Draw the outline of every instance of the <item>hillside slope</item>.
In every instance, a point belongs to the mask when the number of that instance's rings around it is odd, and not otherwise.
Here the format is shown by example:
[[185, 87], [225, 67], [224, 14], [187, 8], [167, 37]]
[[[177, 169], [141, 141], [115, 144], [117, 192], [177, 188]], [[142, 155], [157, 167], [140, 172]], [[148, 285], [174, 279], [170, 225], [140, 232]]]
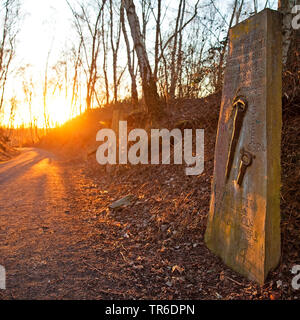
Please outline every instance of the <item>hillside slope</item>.
[[[93, 150], [97, 145], [95, 139], [97, 131], [102, 127], [104, 122], [111, 123], [112, 109], [102, 110], [95, 110], [71, 121], [61, 128], [54, 130], [42, 140], [41, 145], [57, 151], [70, 160], [79, 159], [80, 171], [84, 173], [92, 183], [84, 188], [88, 202], [87, 217], [96, 217], [97, 223], [117, 224], [126, 237], [121, 241], [129, 254], [136, 251], [141, 253], [141, 279], [155, 277], [161, 280], [152, 282], [153, 293], [142, 294], [134, 297], [154, 298], [158, 297], [162, 299], [177, 298], [203, 299], [207, 298], [242, 299], [291, 299], [296, 294], [290, 286], [291, 277], [290, 269], [299, 262], [300, 242], [299, 191], [298, 148], [299, 144], [298, 133], [300, 118], [297, 108], [298, 98], [289, 106], [284, 99], [283, 114], [281, 214], [282, 218], [282, 255], [280, 264], [269, 276], [265, 285], [261, 287], [237, 274], [228, 268], [206, 248], [203, 240], [209, 208], [211, 182], [213, 171], [214, 148], [221, 95], [213, 95], [203, 99], [186, 99], [174, 101], [170, 106], [160, 124], [161, 128], [205, 128], [205, 170], [200, 176], [185, 176], [185, 165], [158, 166], [154, 165], [133, 165], [101, 166], [97, 163], [93, 152], [88, 156], [88, 149]], [[132, 196], [134, 200], [129, 206], [112, 211], [109, 207], [112, 203], [128, 195]], [[165, 272], [166, 264], [171, 267], [170, 271]], [[279, 280], [283, 282], [283, 286], [276, 286]], [[125, 268], [130, 268], [124, 261]]]
[[7, 141], [1, 134], [1, 131], [0, 133], [0, 162], [9, 160], [10, 159], [14, 156], [18, 154], [18, 151], [14, 148], [9, 145]]

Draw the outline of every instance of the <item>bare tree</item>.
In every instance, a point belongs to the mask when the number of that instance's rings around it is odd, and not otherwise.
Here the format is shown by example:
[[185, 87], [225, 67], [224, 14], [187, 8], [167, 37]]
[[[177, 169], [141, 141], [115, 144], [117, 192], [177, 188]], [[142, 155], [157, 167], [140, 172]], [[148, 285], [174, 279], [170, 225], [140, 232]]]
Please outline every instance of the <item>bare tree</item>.
[[[180, 98], [182, 95], [182, 62], [183, 54], [182, 50], [183, 40], [183, 34], [182, 30], [179, 34], [178, 51], [177, 64], [176, 69], [177, 67], [176, 74], [176, 81], [178, 81], [178, 88], [179, 92], [178, 93]], [[179, 27], [181, 30], [183, 25], [184, 20], [185, 12], [186, 1], [184, 0], [183, 2], [181, 15]]]
[[3, 14], [2, 29], [2, 36], [0, 40], [0, 85], [1, 89], [0, 100], [0, 112], [3, 106], [3, 105], [6, 86], [8, 74], [10, 70], [12, 60], [15, 54], [15, 44], [17, 35], [19, 31], [17, 24], [19, 18], [20, 10], [20, 4], [19, 0], [6, 0], [2, 6], [1, 4], [1, 14]]
[[103, 69], [105, 85], [106, 95], [106, 104], [109, 104], [110, 98], [109, 85], [107, 69], [107, 60], [108, 42], [108, 37], [109, 33], [107, 32], [105, 32], [104, 25], [105, 27], [104, 15], [103, 13], [102, 18], [102, 39], [103, 57]]
[[[236, 9], [236, 19], [235, 23], [238, 24], [240, 20], [240, 18], [244, 4], [244, 0], [240, 0], [237, 4]], [[235, 8], [235, 3], [234, 6]]]
[[[75, 26], [84, 50], [84, 54], [86, 66], [85, 70], [86, 78], [86, 105], [87, 109], [91, 108], [94, 96], [98, 100], [97, 94], [95, 88], [96, 82], [98, 79], [98, 74], [97, 61], [98, 59], [101, 41], [101, 27], [100, 29], [101, 18], [106, 0], [101, 1], [97, 0], [96, 3], [97, 12], [94, 18], [94, 22], [91, 14], [89, 14], [88, 10], [83, 2], [79, 4], [79, 12], [77, 12], [75, 8], [71, 6], [70, 2], [67, 0], [66, 1], [73, 15], [74, 19]], [[87, 30], [87, 35], [85, 32], [85, 27]], [[91, 44], [89, 48], [89, 43]], [[88, 36], [89, 42], [87, 39]]]
[[10, 130], [9, 131], [8, 138], [9, 140], [13, 131], [14, 126], [14, 122], [16, 114], [17, 105], [18, 103], [17, 99], [15, 95], [14, 95], [9, 99], [11, 110], [10, 108], [9, 123]]
[[49, 115], [47, 109], [47, 105], [48, 87], [49, 83], [48, 82], [48, 70], [50, 54], [51, 54], [52, 44], [51, 47], [48, 52], [46, 60], [44, 75], [43, 92], [43, 108], [44, 122], [45, 130], [47, 133], [49, 126]]
[[74, 113], [74, 110], [77, 103], [78, 98], [79, 82], [79, 70], [82, 63], [81, 58], [81, 51], [83, 43], [81, 39], [77, 50], [73, 48], [73, 56], [74, 66], [73, 64], [74, 73], [72, 81], [72, 92], [71, 103], [72, 113]]
[[[170, 84], [170, 89], [168, 93], [168, 96], [173, 99], [175, 96], [175, 92], [177, 83], [178, 75], [178, 69], [176, 68], [178, 55], [181, 55], [182, 37], [182, 33], [185, 28], [194, 20], [198, 13], [198, 8], [199, 0], [195, 3], [193, 15], [184, 23], [184, 13], [183, 6], [185, 10], [186, 0], [180, 0], [178, 7], [177, 17], [176, 19], [174, 32], [172, 32], [172, 35], [163, 43], [162, 37], [160, 37], [160, 54], [158, 58], [158, 64], [161, 59], [164, 59], [165, 71], [167, 73], [166, 62], [165, 51], [173, 40], [173, 45], [171, 51], [171, 61], [170, 65], [171, 69], [170, 74], [171, 74], [170, 79], [171, 77]], [[165, 76], [166, 81], [165, 87], [165, 91], [168, 87], [167, 78], [167, 74]], [[178, 50], [178, 39], [181, 39], [181, 43], [179, 45], [179, 53]]]
[[258, 11], [258, 5], [257, 0], [253, 0], [254, 13], [256, 14]]
[[30, 76], [30, 79], [24, 79], [22, 84], [25, 97], [25, 101], [27, 102], [28, 106], [30, 121], [30, 128], [31, 140], [33, 144], [35, 142], [33, 125], [34, 125], [33, 121], [32, 106], [32, 101], [34, 90], [34, 86], [32, 78]]
[[123, 34], [126, 46], [127, 54], [127, 61], [128, 69], [131, 79], [131, 101], [133, 105], [137, 105], [138, 101], [138, 95], [137, 90], [136, 77], [134, 67], [134, 61], [132, 61], [131, 56], [131, 50], [126, 28], [124, 14], [124, 6], [122, 1], [120, 12], [120, 18], [122, 29]]
[[162, 110], [161, 105], [158, 94], [156, 85], [149, 62], [142, 34], [141, 33], [140, 25], [133, 0], [124, 0], [124, 4], [127, 14], [127, 16], [130, 27], [135, 49], [138, 59], [140, 75], [141, 75], [143, 91], [146, 105], [148, 112], [151, 116], [152, 120], [156, 120], [160, 115]]
[[176, 65], [176, 58], [178, 41], [179, 25], [183, 3], [185, 6], [185, 0], [180, 0], [179, 3], [178, 7], [178, 11], [176, 20], [174, 33], [173, 46], [171, 54], [171, 76], [170, 95], [171, 99], [175, 99], [175, 90], [177, 79], [176, 68], [175, 63]]
[[[218, 47], [217, 47], [220, 53], [219, 54], [219, 61], [217, 71], [217, 75], [215, 83], [215, 90], [218, 91], [222, 89], [223, 77], [225, 62], [225, 57], [228, 44], [229, 40], [229, 34], [230, 30], [233, 25], [234, 19], [235, 18], [237, 24], [239, 21], [240, 16], [244, 4], [244, 0], [234, 0], [234, 1], [231, 14], [229, 23], [227, 25], [227, 30], [225, 38], [220, 44], [222, 46]], [[215, 8], [214, 0], [210, 0]], [[221, 15], [220, 11], [219, 13], [225, 22], [225, 18]]]
[[151, 10], [151, 1], [147, 0], [140, 0], [141, 4], [142, 12], [142, 34], [144, 42], [145, 43], [146, 43], [146, 39], [147, 27], [149, 21]]
[[161, 35], [161, 31], [160, 27], [161, 23], [161, 0], [158, 0], [157, 3], [157, 9], [156, 26], [155, 45], [155, 60], [154, 75], [155, 79], [157, 79], [157, 75], [159, 63], [159, 52]]
[[283, 44], [282, 54], [283, 56], [283, 64], [284, 68], [285, 68], [289, 54], [289, 50], [291, 46], [291, 42], [293, 41], [293, 36], [296, 35], [296, 31], [293, 32], [292, 25], [292, 17], [293, 19], [292, 11], [292, 7], [297, 4], [300, 5], [300, 1], [298, 0], [278, 0], [278, 9], [283, 15], [283, 40], [282, 38]]
[[110, 23], [110, 37], [112, 53], [113, 63], [113, 78], [114, 98], [114, 103], [117, 103], [118, 99], [118, 81], [117, 68], [118, 52], [120, 44], [121, 23], [118, 21], [116, 36], [114, 33], [114, 22], [113, 5], [113, 1], [109, 0]]

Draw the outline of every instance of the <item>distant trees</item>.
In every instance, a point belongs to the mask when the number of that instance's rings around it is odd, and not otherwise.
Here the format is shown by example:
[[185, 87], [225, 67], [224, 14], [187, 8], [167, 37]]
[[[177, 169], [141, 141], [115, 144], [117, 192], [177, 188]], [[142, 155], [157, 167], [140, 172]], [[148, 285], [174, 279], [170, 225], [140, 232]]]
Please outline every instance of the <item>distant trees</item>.
[[283, 63], [285, 67], [289, 55], [289, 51], [291, 47], [291, 42], [293, 41], [297, 31], [293, 31], [292, 24], [293, 15], [292, 13], [292, 9], [296, 4], [300, 5], [300, 1], [298, 0], [278, 0], [278, 10], [282, 12], [283, 16]]
[[47, 103], [48, 91], [49, 81], [48, 76], [49, 60], [51, 52], [51, 48], [50, 48], [47, 55], [44, 73], [43, 92], [43, 106], [44, 124], [46, 132], [48, 131], [49, 125], [49, 115], [47, 111]]
[[99, 1], [101, 0], [94, 1], [94, 5], [92, 9], [90, 3], [83, 1], [79, 4], [79, 8], [73, 7], [70, 1], [66, 0], [69, 7], [70, 8], [74, 18], [74, 24], [79, 37], [80, 47], [83, 46], [84, 66], [84, 72], [86, 76], [86, 106], [88, 110], [92, 107], [93, 99], [99, 100], [95, 88], [98, 78], [98, 60], [101, 43], [101, 24], [103, 11], [106, 0]]
[[114, 12], [113, 1], [109, 0], [110, 32], [110, 40], [112, 53], [113, 67], [113, 85], [114, 99], [114, 103], [118, 103], [118, 88], [119, 82], [117, 69], [118, 57], [118, 53], [120, 45], [121, 31], [121, 25], [120, 20], [117, 21], [116, 32], [114, 29]]
[[7, 81], [8, 76], [13, 58], [15, 54], [16, 40], [17, 35], [19, 31], [18, 25], [20, 10], [20, 4], [19, 0], [7, 0], [2, 3], [0, 8], [1, 24], [2, 29], [0, 32], [0, 112], [3, 106], [5, 92]]
[[[151, 1], [147, 0], [96, 0], [80, 1], [76, 6], [72, 0], [66, 0], [74, 18], [74, 24], [78, 37], [77, 51], [73, 50], [74, 56], [73, 100], [75, 100], [79, 69], [83, 68], [87, 80], [86, 89], [86, 109], [92, 108], [94, 97], [98, 105], [103, 101], [115, 103], [126, 96], [124, 89], [128, 84], [132, 104], [137, 105], [139, 92], [139, 80], [141, 85], [143, 99], [147, 110], [152, 119], [159, 117], [163, 110], [163, 100], [168, 101], [177, 97], [197, 97], [221, 90], [228, 46], [229, 29], [242, 19], [259, 10], [258, 2], [253, 0], [232, 0], [225, 10], [221, 8], [219, 0], [205, 0], [201, 1], [182, 0], [166, 3], [160, 0]], [[100, 94], [99, 87], [104, 93]], [[138, 70], [135, 64], [136, 59]]]
[[138, 96], [136, 78], [134, 60], [134, 50], [131, 50], [130, 46], [130, 42], [128, 36], [126, 28], [124, 13], [124, 4], [122, 0], [120, 11], [120, 20], [125, 43], [126, 47], [127, 55], [127, 61], [128, 69], [131, 79], [131, 102], [135, 107], [138, 103]]
[[[80, 100], [80, 90], [81, 86], [80, 79], [80, 67], [82, 66], [81, 53], [83, 42], [84, 41], [80, 40], [77, 48], [73, 46], [71, 50], [71, 56], [73, 72], [73, 76], [71, 82], [71, 102], [72, 115], [75, 114], [75, 110], [77, 105], [78, 100]], [[79, 102], [80, 104], [80, 110], [81, 108], [81, 102]], [[80, 112], [81, 114], [81, 109]]]
[[292, 24], [294, 18], [298, 23], [296, 14], [299, 14], [299, 11], [295, 10], [296, 8], [292, 11], [295, 5], [300, 5], [300, 0], [278, 0], [278, 10], [282, 12], [283, 16], [283, 78], [284, 79], [283, 84], [284, 112], [286, 116], [288, 114], [294, 117], [297, 113], [297, 109], [295, 106], [299, 105], [300, 89], [300, 75], [299, 71], [300, 59], [299, 53], [300, 47], [300, 29], [293, 29]]
[[157, 119], [161, 113], [161, 105], [158, 94], [156, 84], [150, 65], [143, 36], [141, 32], [139, 19], [138, 18], [133, 0], [124, 0], [124, 4], [127, 14], [127, 16], [130, 27], [136, 54], [138, 59], [139, 68], [140, 74], [142, 81], [142, 86], [144, 95], [145, 103], [147, 107], [148, 112], [152, 117], [153, 119]]
[[196, 2], [194, 15], [187, 23], [183, 24], [185, 15], [186, 0], [179, 0], [178, 11], [175, 24], [175, 28], [173, 34], [168, 42], [172, 40], [173, 43], [171, 51], [171, 69], [170, 86], [170, 90], [169, 95], [174, 100], [175, 96], [176, 85], [181, 71], [182, 63], [182, 34], [184, 27], [186, 27], [188, 23], [190, 23], [197, 14], [197, 6], [199, 1]]
[[[75, 115], [93, 107], [111, 103], [117, 103], [123, 99], [129, 98], [131, 102], [136, 108], [141, 105], [137, 101], [142, 100], [151, 119], [155, 120], [161, 117], [164, 107], [170, 100], [178, 98], [198, 98], [221, 90], [226, 62], [230, 28], [263, 8], [262, 2], [254, 0], [228, 0], [224, 6], [224, 0], [174, 0], [65, 0], [73, 25], [72, 38], [62, 50], [62, 55], [48, 54], [44, 70], [40, 73], [43, 78], [40, 87], [36, 86], [35, 91], [39, 91], [42, 101], [40, 105], [44, 119], [44, 125], [47, 129], [50, 125], [48, 105], [53, 95], [61, 95], [71, 106], [71, 114]], [[5, 0], [0, 8], [1, 29], [0, 34], [0, 112], [4, 104], [7, 78], [12, 65], [12, 60], [15, 55], [20, 6], [19, 0]], [[28, 106], [28, 110], [32, 114], [31, 83], [25, 82], [23, 88], [24, 101]], [[286, 4], [290, 5], [293, 1], [281, 0], [280, 7], [288, 16]], [[33, 113], [30, 117], [31, 124], [36, 121]], [[265, 0], [265, 7], [273, 1]], [[284, 52], [288, 51], [288, 40]], [[9, 99], [5, 99], [9, 107]], [[286, 33], [287, 40], [290, 33]]]
[[[161, 31], [162, 30], [161, 25], [163, 22], [161, 17], [162, 5], [161, 0], [157, 0], [157, 13], [156, 15], [153, 9], [153, 15], [156, 21], [155, 53], [155, 60], [154, 75], [157, 80], [159, 70], [163, 80], [163, 84], [161, 86], [163, 94], [166, 100], [173, 99], [176, 97], [176, 89], [178, 89], [178, 95], [181, 96], [183, 92], [182, 84], [183, 70], [183, 58], [184, 54], [183, 49], [183, 34], [185, 29], [196, 17], [198, 13], [198, 7], [199, 1], [196, 1], [192, 14], [185, 20], [187, 14], [186, 9], [188, 4], [186, 0], [180, 0], [176, 9], [177, 13], [175, 20], [175, 29], [170, 28], [168, 31], [167, 37], [164, 41], [164, 36]], [[161, 67], [160, 66], [161, 60], [163, 63]]]
[[[229, 33], [230, 29], [233, 25], [235, 18], [235, 24], [239, 23], [240, 16], [243, 8], [244, 2], [244, 0], [235, 0], [233, 4], [233, 7], [228, 25], [227, 24], [227, 29], [226, 36], [222, 42], [220, 43], [219, 54], [219, 62], [217, 70], [217, 75], [215, 83], [215, 90], [218, 91], [222, 89], [225, 61], [225, 57], [228, 44], [229, 40]], [[254, 0], [254, 9], [256, 13], [257, 11], [257, 2]], [[224, 16], [222, 16], [222, 19], [225, 20]]]
[[26, 75], [26, 69], [25, 67], [21, 67], [19, 71], [21, 76], [23, 77], [22, 86], [25, 98], [25, 102], [28, 104], [28, 108], [30, 121], [30, 128], [31, 142], [34, 143], [35, 141], [35, 135], [34, 128], [35, 122], [33, 116], [32, 107], [32, 103], [34, 92], [34, 84], [32, 78], [33, 77], [27, 78]]

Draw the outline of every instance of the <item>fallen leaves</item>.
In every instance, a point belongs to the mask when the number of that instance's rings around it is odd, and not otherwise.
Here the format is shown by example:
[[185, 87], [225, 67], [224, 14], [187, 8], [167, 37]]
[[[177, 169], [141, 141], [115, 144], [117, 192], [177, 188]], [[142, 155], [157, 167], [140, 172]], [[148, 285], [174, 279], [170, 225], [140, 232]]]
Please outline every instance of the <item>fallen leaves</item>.
[[184, 268], [177, 265], [176, 265], [172, 267], [172, 273], [174, 273], [179, 272], [177, 273], [182, 274], [183, 273], [185, 269]]
[[224, 275], [224, 271], [223, 270], [220, 274], [219, 279], [220, 277], [220, 281], [224, 281], [225, 277]]

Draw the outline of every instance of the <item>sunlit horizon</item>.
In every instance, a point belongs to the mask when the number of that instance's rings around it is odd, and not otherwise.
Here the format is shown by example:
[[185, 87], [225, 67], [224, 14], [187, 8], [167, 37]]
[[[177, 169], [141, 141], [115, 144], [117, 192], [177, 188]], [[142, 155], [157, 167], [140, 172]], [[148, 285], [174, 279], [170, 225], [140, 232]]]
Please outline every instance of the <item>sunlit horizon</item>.
[[[86, 109], [86, 69], [82, 68], [77, 80], [78, 87], [75, 100], [72, 91], [72, 80], [74, 76], [74, 54], [78, 49], [78, 35], [74, 26], [74, 18], [65, 0], [45, 0], [41, 1], [31, 0], [21, 0], [22, 17], [20, 17], [20, 23], [16, 46], [16, 55], [13, 60], [10, 74], [7, 80], [3, 104], [3, 108], [0, 113], [0, 126], [13, 128], [34, 126], [40, 128], [60, 126], [69, 120], [78, 115]], [[127, 54], [122, 36], [118, 57], [118, 73], [123, 75], [118, 91], [118, 99], [122, 100], [130, 95], [130, 77], [126, 66], [127, 62]], [[105, 82], [102, 68], [103, 50], [100, 46], [97, 80], [95, 88], [98, 97], [92, 101], [91, 109], [105, 104]], [[110, 51], [107, 57], [107, 74], [109, 86], [110, 103], [113, 99], [113, 85], [112, 56]], [[49, 86], [46, 101], [46, 118], [45, 113], [43, 92], [46, 66], [48, 67], [48, 82]], [[227, 10], [231, 1], [215, 1], [222, 12]], [[154, 33], [148, 32], [147, 46], [151, 52], [154, 40]], [[24, 85], [30, 87], [31, 106], [25, 93]], [[172, 6], [177, 6], [170, 1], [165, 5], [170, 5], [170, 20], [172, 17]], [[153, 65], [153, 53], [149, 53], [149, 57]], [[64, 68], [66, 68], [67, 78], [64, 80]], [[153, 30], [153, 25], [148, 25], [148, 31]], [[168, 19], [161, 25], [168, 26]], [[260, 0], [259, 4], [261, 8], [264, 2]], [[137, 72], [137, 81], [140, 85], [140, 80]], [[16, 107], [12, 109], [12, 100]], [[126, 31], [130, 35], [129, 26]], [[141, 89], [138, 84], [139, 94]], [[196, 2], [192, 0], [191, 4]]]
[[[32, 105], [32, 117], [30, 120], [30, 114], [28, 111], [28, 106], [20, 104], [18, 108], [19, 112], [16, 113], [13, 120], [10, 119], [10, 113], [5, 111], [2, 116], [1, 123], [3, 127], [12, 128], [30, 128], [31, 126], [35, 126], [42, 129], [46, 127], [43, 102], [35, 101]], [[62, 125], [76, 116], [80, 115], [80, 110], [74, 110], [71, 105], [71, 101], [62, 96], [51, 96], [47, 102], [47, 128], [53, 128]], [[81, 112], [85, 112], [84, 103], [82, 103], [82, 108]]]

